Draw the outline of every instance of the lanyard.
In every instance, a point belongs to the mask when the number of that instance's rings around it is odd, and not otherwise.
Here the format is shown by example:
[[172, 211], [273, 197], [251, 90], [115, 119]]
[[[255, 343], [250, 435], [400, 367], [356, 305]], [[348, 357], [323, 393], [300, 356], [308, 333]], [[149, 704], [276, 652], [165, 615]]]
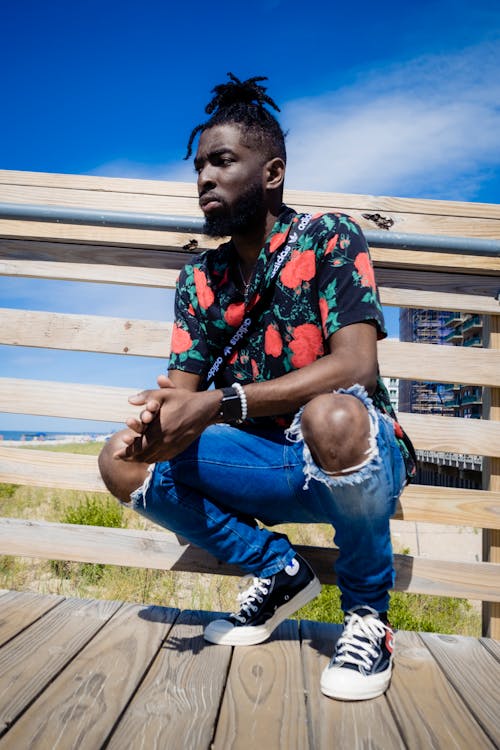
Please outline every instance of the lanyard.
[[269, 282], [260, 299], [254, 306], [245, 312], [243, 321], [229, 340], [219, 356], [215, 360], [207, 374], [205, 383], [206, 389], [214, 382], [217, 375], [227, 363], [235, 351], [240, 347], [243, 340], [253, 328], [258, 318], [268, 303], [272, 293], [277, 276], [294, 247], [308, 226], [312, 218], [312, 214], [305, 214], [292, 224], [285, 247], [279, 252], [273, 263], [269, 276]]

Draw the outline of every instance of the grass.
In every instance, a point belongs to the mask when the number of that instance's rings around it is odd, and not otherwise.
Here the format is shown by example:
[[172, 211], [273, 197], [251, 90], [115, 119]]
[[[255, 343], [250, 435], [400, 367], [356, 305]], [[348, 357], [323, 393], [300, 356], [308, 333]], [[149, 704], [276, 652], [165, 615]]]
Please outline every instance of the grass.
[[[164, 571], [97, 564], [0, 556], [0, 588], [60, 594], [85, 598], [115, 599], [175, 607], [227, 611], [234, 609], [239, 580], [226, 576]], [[0, 483], [0, 516], [121, 528], [158, 529], [153, 523], [118, 504], [110, 495], [5, 484]], [[467, 600], [393, 592], [389, 614], [392, 624], [399, 629], [479, 636], [481, 631], [480, 614]], [[338, 587], [324, 586], [321, 595], [297, 613], [296, 618], [330, 622], [342, 622], [343, 616]], [[293, 543], [323, 546], [329, 546], [332, 534], [327, 524], [307, 525], [286, 524], [275, 528], [289, 536]], [[102, 447], [98, 442], [56, 446], [37, 445], [37, 449], [73, 452], [97, 455]]]

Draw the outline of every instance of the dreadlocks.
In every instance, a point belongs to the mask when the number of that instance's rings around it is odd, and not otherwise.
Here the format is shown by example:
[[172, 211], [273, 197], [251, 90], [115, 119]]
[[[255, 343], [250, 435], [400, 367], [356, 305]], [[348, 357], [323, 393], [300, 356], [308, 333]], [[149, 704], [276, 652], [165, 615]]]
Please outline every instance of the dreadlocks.
[[268, 158], [277, 156], [286, 161], [286, 151], [283, 132], [277, 120], [263, 105], [267, 104], [279, 112], [279, 108], [276, 104], [266, 93], [266, 88], [257, 82], [267, 80], [267, 77], [253, 77], [241, 82], [236, 76], [229, 72], [229, 82], [215, 86], [212, 91], [215, 95], [205, 108], [206, 113], [212, 115], [206, 122], [198, 125], [191, 132], [187, 147], [186, 160], [191, 156], [193, 142], [198, 133], [202, 132], [214, 126], [232, 123], [239, 125], [247, 137], [257, 143]]

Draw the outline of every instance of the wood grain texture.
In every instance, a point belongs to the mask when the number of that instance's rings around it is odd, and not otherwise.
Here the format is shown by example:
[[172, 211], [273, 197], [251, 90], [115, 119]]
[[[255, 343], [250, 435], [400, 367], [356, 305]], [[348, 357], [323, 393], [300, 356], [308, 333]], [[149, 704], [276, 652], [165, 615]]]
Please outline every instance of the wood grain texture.
[[[67, 664], [90, 640], [120, 607], [120, 602], [90, 601], [74, 599], [67, 599], [51, 610], [0, 649], [0, 734], [2, 734], [25, 709], [47, 686]], [[12, 738], [9, 733], [9, 745], [14, 748], [16, 744], [10, 744]], [[21, 742], [17, 747], [27, 747]]]
[[499, 705], [500, 663], [476, 640], [471, 638], [425, 633], [421, 637], [448, 679], [466, 704], [469, 711], [476, 719], [496, 747], [500, 746], [500, 724], [498, 712]]
[[[127, 417], [138, 414], [140, 408], [129, 405], [127, 397], [141, 390], [143, 385], [136, 389], [46, 381], [0, 378], [0, 410], [9, 413], [18, 413], [87, 419], [114, 422], [119, 426], [123, 425]], [[416, 448], [500, 457], [500, 422], [405, 413], [400, 412], [399, 421], [410, 436]]]
[[399, 288], [400, 280], [394, 280], [395, 287], [384, 286], [379, 284], [379, 291], [382, 304], [389, 306], [404, 307], [416, 309], [426, 309], [444, 311], [459, 311], [476, 314], [500, 314], [500, 303], [496, 298], [493, 290], [489, 288], [484, 290], [486, 296], [470, 295], [445, 291], [428, 291], [417, 288], [416, 281], [408, 288]]
[[[76, 747], [97, 748], [101, 747], [139, 684], [151, 660], [157, 652], [178, 611], [159, 607], [144, 607], [125, 603], [107, 626], [103, 627], [84, 648], [77, 653], [71, 662], [46, 688], [42, 696], [23, 713], [5, 738], [10, 747], [28, 747], [41, 750]], [[45, 654], [40, 660], [45, 667], [50, 660]], [[0, 739], [0, 747], [4, 746]]]
[[491, 638], [483, 637], [479, 639], [479, 641], [483, 647], [484, 647], [493, 655], [496, 660], [500, 662], [500, 640], [493, 639]]
[[[500, 528], [500, 492], [426, 486], [413, 484], [405, 488], [394, 518], [412, 521], [423, 521], [456, 525], [490, 528]], [[2, 447], [0, 442], [0, 481], [41, 487], [68, 488], [97, 492], [107, 492], [100, 476], [95, 457], [80, 455], [13, 447]]]
[[159, 321], [137, 320], [88, 315], [61, 314], [26, 310], [15, 310], [0, 308], [0, 343], [15, 346], [31, 346], [55, 349], [156, 357], [165, 359], [169, 356], [172, 324]]
[[11, 591], [5, 591], [0, 604], [0, 647], [13, 637], [29, 626], [47, 612], [54, 608], [64, 600], [64, 596], [55, 596], [49, 597], [36, 593], [22, 593]]
[[[348, 208], [371, 209], [375, 211], [397, 211], [401, 213], [435, 214], [476, 218], [481, 217], [500, 219], [500, 208], [499, 204], [406, 198], [317, 191], [285, 190], [285, 200], [292, 204], [319, 205], [326, 207], [336, 207], [343, 205]], [[75, 189], [103, 192], [161, 195], [174, 195], [197, 199], [196, 182], [165, 181], [98, 176], [6, 170], [0, 170], [0, 186], [31, 186], [50, 189], [54, 188]]]
[[[168, 570], [213, 573], [228, 575], [242, 575], [237, 566], [222, 563], [203, 550], [187, 544], [180, 544], [171, 533], [105, 528], [3, 518], [0, 524], [0, 552], [22, 556], [127, 565]], [[396, 590], [492, 601], [500, 601], [500, 566], [492, 563], [471, 563], [436, 560], [395, 554]], [[337, 549], [294, 545], [297, 551], [308, 559], [322, 583], [336, 583], [334, 565], [337, 558]]]
[[328, 663], [341, 630], [341, 626], [306, 621], [300, 623], [302, 645], [301, 649], [308, 701], [310, 739], [310, 746], [316, 750], [330, 750], [334, 748], [364, 748], [374, 750], [402, 750], [404, 746], [396, 723], [384, 696], [372, 700], [360, 702], [348, 702], [333, 700], [323, 695], [319, 689], [321, 673]]
[[[449, 750], [469, 750], [473, 748], [495, 748], [492, 742], [467, 710], [467, 706], [448, 681], [417, 633], [403, 632], [396, 632], [394, 669], [391, 684], [386, 695], [403, 737], [406, 747], [416, 750], [444, 749]], [[479, 674], [479, 682], [489, 679], [487, 675]]]
[[[169, 356], [172, 324], [158, 321], [56, 313], [0, 308], [0, 343], [5, 345], [26, 346], [68, 350], [156, 357], [165, 359]], [[500, 386], [500, 351], [493, 349], [475, 349], [385, 340], [379, 343], [379, 361], [382, 375], [419, 380], [490, 386]]]
[[212, 646], [203, 640], [203, 629], [213, 617], [214, 613], [187, 611], [181, 613], [153, 662], [145, 678], [123, 716], [107, 747], [111, 750], [121, 750], [125, 747], [152, 750], [196, 750], [210, 747], [222, 699], [232, 648], [225, 646]]
[[214, 750], [244, 750], [249, 747], [282, 748], [289, 750], [305, 750], [309, 747], [304, 686], [302, 673], [297, 621], [288, 620], [281, 624], [267, 642], [254, 647], [235, 647], [213, 744]]
[[[199, 243], [195, 253], [218, 245], [215, 241], [196, 235], [164, 232], [162, 247], [124, 246], [119, 243], [111, 244], [52, 241], [50, 235], [42, 240], [32, 240], [0, 237], [0, 275], [49, 278], [135, 285], [134, 274], [137, 278], [136, 285], [166, 288], [173, 288], [179, 270], [193, 256], [193, 252], [183, 249], [192, 239]], [[412, 295], [399, 293], [397, 302], [387, 303], [423, 307], [429, 306], [433, 309], [466, 310], [472, 305], [471, 312], [485, 312], [498, 313], [500, 306], [497, 299], [499, 270], [496, 259], [469, 256], [468, 264], [475, 263], [468, 271], [463, 257], [418, 252], [385, 250], [379, 248], [372, 252], [379, 288], [416, 290], [417, 296], [415, 305]], [[434, 303], [425, 297], [417, 298], [424, 292], [433, 295]], [[436, 293], [450, 295], [441, 301]], [[487, 298], [476, 302], [474, 296]], [[157, 269], [157, 273], [152, 273], [151, 269]]]

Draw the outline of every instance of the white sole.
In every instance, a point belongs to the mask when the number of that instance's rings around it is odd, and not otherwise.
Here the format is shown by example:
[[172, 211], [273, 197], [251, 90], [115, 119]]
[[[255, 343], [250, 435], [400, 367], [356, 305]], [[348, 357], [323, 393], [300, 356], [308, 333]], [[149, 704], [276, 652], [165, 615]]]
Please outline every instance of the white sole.
[[238, 626], [227, 629], [228, 621], [224, 620], [216, 620], [209, 624], [204, 632], [204, 638], [209, 642], [219, 645], [244, 646], [255, 645], [267, 640], [279, 624], [321, 593], [321, 585], [316, 576], [307, 586], [288, 602], [282, 605], [266, 623], [260, 626]]
[[368, 700], [382, 695], [388, 689], [391, 679], [392, 669], [392, 665], [382, 673], [368, 676], [363, 676], [359, 673], [353, 670], [329, 667], [325, 668], [321, 677], [320, 686], [321, 692], [325, 695], [334, 699], [350, 701], [363, 700]]

